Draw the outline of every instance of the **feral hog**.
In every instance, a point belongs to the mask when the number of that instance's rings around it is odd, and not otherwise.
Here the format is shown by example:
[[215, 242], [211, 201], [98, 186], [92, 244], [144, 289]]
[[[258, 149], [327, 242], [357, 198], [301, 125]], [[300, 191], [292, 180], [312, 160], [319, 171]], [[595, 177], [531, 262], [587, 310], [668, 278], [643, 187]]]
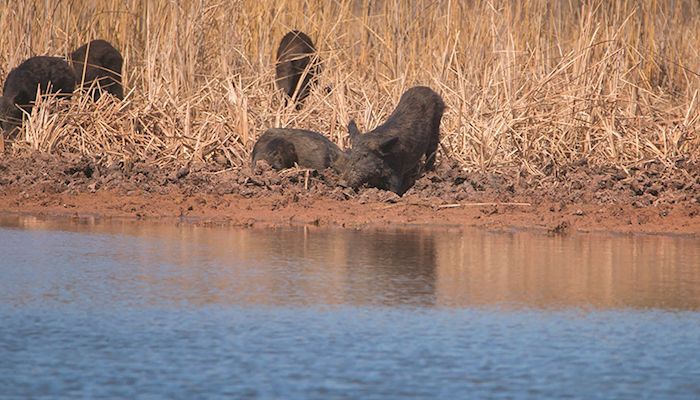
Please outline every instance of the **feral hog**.
[[258, 146], [258, 141], [253, 151], [253, 167], [260, 160], [265, 160], [274, 170], [279, 170], [291, 168], [299, 162], [294, 144], [283, 138], [275, 138]]
[[15, 68], [11, 70], [6, 79], [3, 88], [3, 95], [0, 99], [0, 117], [4, 131], [8, 133], [21, 126], [23, 111], [30, 114], [33, 107], [33, 103], [36, 99], [37, 89], [42, 94], [57, 94], [61, 97], [70, 98], [75, 87], [75, 77], [73, 71], [63, 58], [44, 56], [36, 56], [28, 59]]
[[311, 87], [315, 82], [316, 76], [320, 71], [315, 47], [310, 37], [301, 31], [294, 30], [286, 34], [281, 41], [277, 51], [276, 64], [276, 84], [289, 98], [293, 98], [295, 91], [296, 93], [297, 109], [309, 94]]
[[98, 101], [103, 91], [109, 93], [119, 99], [123, 100], [122, 72], [123, 59], [119, 51], [115, 48], [107, 41], [98, 39], [90, 42], [78, 48], [70, 56], [70, 62], [75, 74], [78, 83], [82, 83], [82, 88], [90, 90], [90, 94], [94, 101]]
[[[395, 110], [384, 123], [369, 133], [360, 134], [354, 121], [349, 122], [348, 129], [352, 147], [344, 173], [346, 184], [355, 189], [365, 184], [370, 186], [389, 190], [402, 196], [415, 182], [420, 172], [433, 170], [435, 161], [435, 155], [439, 142], [440, 124], [444, 109], [444, 103], [440, 96], [428, 87], [417, 86], [407, 90], [402, 96]], [[421, 169], [420, 160], [425, 155], [425, 162]]]
[[300, 167], [321, 170], [331, 167], [337, 169], [346, 157], [345, 153], [334, 143], [320, 133], [306, 130], [286, 128], [272, 128], [264, 132], [255, 144], [252, 154], [252, 164], [254, 168], [258, 161], [264, 160], [276, 170], [284, 169], [293, 167], [295, 163]]

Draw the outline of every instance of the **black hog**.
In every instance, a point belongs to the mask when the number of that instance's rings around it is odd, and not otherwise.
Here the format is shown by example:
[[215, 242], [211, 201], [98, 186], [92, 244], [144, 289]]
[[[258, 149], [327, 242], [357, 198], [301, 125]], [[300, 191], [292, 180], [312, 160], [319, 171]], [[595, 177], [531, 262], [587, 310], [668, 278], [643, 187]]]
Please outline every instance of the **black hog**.
[[320, 71], [315, 47], [310, 37], [301, 31], [294, 30], [286, 34], [281, 41], [277, 51], [276, 64], [276, 84], [289, 98], [293, 98], [295, 92], [297, 93], [296, 98], [298, 108], [309, 94], [311, 87], [315, 82], [316, 76]]
[[119, 51], [115, 48], [107, 41], [98, 39], [90, 42], [78, 48], [70, 55], [69, 59], [77, 79], [78, 83], [82, 82], [83, 89], [90, 89], [90, 94], [95, 102], [100, 99], [102, 92], [109, 93], [120, 100], [124, 98], [122, 83], [122, 72], [123, 58]]
[[[349, 122], [348, 128], [352, 147], [343, 175], [347, 185], [355, 189], [365, 184], [369, 186], [389, 190], [401, 196], [414, 184], [421, 171], [428, 171], [434, 169], [435, 155], [439, 142], [440, 124], [444, 109], [444, 103], [440, 96], [428, 87], [417, 86], [407, 90], [402, 96], [395, 110], [384, 123], [369, 133], [360, 134], [354, 121]], [[420, 164], [422, 156], [425, 156], [424, 165]]]
[[41, 94], [56, 94], [61, 97], [70, 98], [75, 87], [75, 76], [72, 69], [63, 58], [43, 56], [36, 56], [28, 59], [15, 68], [11, 70], [6, 79], [3, 88], [3, 95], [0, 99], [0, 119], [2, 119], [3, 130], [9, 133], [22, 124], [22, 111], [31, 113], [38, 89]]
[[284, 169], [293, 167], [295, 163], [302, 168], [309, 168], [319, 170], [323, 170], [330, 167], [338, 170], [347, 155], [334, 143], [320, 133], [306, 130], [286, 128], [272, 128], [263, 133], [254, 146], [252, 154], [252, 160], [253, 168], [259, 160], [264, 160], [276, 170]]
[[260, 160], [265, 160], [274, 170], [279, 170], [291, 168], [299, 162], [294, 144], [287, 140], [282, 138], [275, 138], [257, 146], [258, 142], [256, 144], [253, 151], [253, 167]]

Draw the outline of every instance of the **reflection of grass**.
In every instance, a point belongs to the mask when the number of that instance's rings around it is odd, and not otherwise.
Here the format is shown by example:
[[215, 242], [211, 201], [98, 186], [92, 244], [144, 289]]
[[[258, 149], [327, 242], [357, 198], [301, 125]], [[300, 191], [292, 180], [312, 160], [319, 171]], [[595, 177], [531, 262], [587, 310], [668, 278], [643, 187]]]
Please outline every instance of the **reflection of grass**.
[[[513, 167], [538, 174], [585, 157], [592, 163], [630, 166], [653, 158], [669, 163], [677, 156], [699, 154], [700, 90], [700, 2], [689, 0], [590, 1], [546, 0], [521, 2], [424, 0], [410, 1], [293, 1], [241, 0], [237, 2], [141, 0], [3, 2], [0, 22], [0, 71], [3, 75], [29, 55], [66, 53], [96, 36], [111, 40], [124, 54], [127, 98], [121, 105], [103, 101], [95, 107], [86, 101], [73, 100], [69, 114], [59, 118], [34, 117], [27, 127], [32, 147], [47, 150], [66, 150], [108, 154], [116, 158], [146, 158], [161, 165], [225, 157], [236, 165], [246, 161], [254, 139], [268, 126], [291, 126], [322, 131], [338, 142], [344, 141], [348, 119], [355, 118], [364, 130], [376, 126], [390, 113], [403, 90], [414, 84], [427, 84], [442, 94], [448, 107], [443, 122], [443, 154], [467, 167], [497, 170]], [[274, 56], [279, 39], [290, 29], [303, 29], [315, 40], [325, 64], [318, 89], [314, 90], [301, 111], [286, 106], [274, 84]], [[35, 123], [51, 134], [39, 134]]]

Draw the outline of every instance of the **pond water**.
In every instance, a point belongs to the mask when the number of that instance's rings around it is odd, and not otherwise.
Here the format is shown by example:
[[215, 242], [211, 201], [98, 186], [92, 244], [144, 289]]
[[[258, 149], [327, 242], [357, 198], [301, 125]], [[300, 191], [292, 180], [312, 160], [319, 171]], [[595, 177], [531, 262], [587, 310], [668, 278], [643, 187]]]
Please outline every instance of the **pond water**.
[[277, 399], [394, 398], [618, 398], [700, 398], [700, 239], [662, 236], [574, 235], [556, 238], [528, 232], [495, 233], [441, 229], [341, 230], [315, 228], [245, 229], [202, 227], [186, 224], [88, 220], [67, 221], [8, 215], [0, 217], [0, 398], [114, 398], [187, 399], [228, 397]]

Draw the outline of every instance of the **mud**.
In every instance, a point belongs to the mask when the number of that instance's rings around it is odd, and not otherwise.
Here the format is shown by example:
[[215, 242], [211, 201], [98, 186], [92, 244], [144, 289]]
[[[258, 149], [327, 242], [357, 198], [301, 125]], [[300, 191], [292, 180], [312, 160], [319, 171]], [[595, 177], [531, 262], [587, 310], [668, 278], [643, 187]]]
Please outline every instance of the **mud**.
[[190, 218], [201, 223], [276, 226], [303, 224], [361, 227], [411, 224], [428, 225], [478, 226], [497, 230], [532, 229], [555, 235], [579, 231], [698, 234], [700, 230], [700, 164], [680, 159], [673, 165], [650, 163], [628, 170], [591, 166], [584, 160], [545, 176], [533, 176], [522, 173], [498, 174], [465, 171], [444, 162], [433, 173], [425, 174], [403, 197], [376, 189], [361, 189], [357, 192], [338, 186], [338, 176], [330, 170], [323, 172], [295, 169], [276, 172], [262, 162], [255, 170], [248, 168], [229, 168], [219, 164], [182, 166], [173, 170], [164, 169], [151, 162], [114, 163], [108, 157], [92, 158], [71, 154], [53, 155], [34, 153], [20, 157], [8, 156], [0, 157], [0, 212], [35, 213], [50, 215], [144, 218]]

